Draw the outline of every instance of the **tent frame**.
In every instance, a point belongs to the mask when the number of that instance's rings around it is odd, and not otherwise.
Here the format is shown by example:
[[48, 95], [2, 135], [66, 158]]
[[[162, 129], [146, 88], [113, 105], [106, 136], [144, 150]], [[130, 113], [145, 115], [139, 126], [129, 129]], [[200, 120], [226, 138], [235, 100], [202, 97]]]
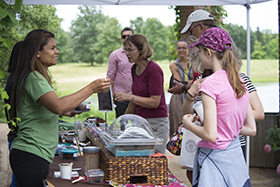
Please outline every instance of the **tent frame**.
[[[251, 9], [250, 5], [260, 3], [266, 2], [272, 0], [243, 0], [242, 3], [238, 0], [210, 0], [212, 1], [206, 0], [170, 0], [45, 0], [47, 1], [41, 0], [42, 1], [34, 0], [23, 0], [23, 4], [73, 4], [96, 5], [167, 5], [186, 6], [207, 5], [211, 6], [224, 5], [244, 5], [247, 10], [247, 43], [247, 74], [250, 78], [250, 60], [251, 56], [250, 54], [251, 50], [250, 41], [250, 9]], [[250, 142], [250, 138], [248, 135], [246, 138], [247, 142], [246, 151], [246, 159], [248, 170], [249, 171]], [[15, 0], [5, 0], [4, 2], [13, 4]]]

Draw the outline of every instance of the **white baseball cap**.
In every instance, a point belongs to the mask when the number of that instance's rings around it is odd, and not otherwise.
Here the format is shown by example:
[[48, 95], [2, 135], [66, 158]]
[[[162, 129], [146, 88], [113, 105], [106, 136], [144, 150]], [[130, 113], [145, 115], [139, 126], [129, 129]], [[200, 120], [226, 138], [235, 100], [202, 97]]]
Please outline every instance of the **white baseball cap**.
[[195, 22], [205, 20], [214, 20], [214, 19], [210, 14], [210, 13], [204, 10], [198, 9], [200, 10], [196, 10], [189, 15], [185, 26], [181, 32], [181, 33], [185, 33], [189, 28], [193, 22]]

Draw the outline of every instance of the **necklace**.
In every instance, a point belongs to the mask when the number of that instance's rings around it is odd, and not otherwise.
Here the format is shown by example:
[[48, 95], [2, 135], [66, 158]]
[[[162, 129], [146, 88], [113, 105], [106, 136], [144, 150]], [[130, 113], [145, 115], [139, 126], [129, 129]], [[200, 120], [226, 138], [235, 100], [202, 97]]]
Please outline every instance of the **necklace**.
[[143, 73], [150, 61], [151, 60], [147, 59], [145, 61], [144, 59], [141, 65], [137, 65], [136, 70], [136, 74], [139, 75]]

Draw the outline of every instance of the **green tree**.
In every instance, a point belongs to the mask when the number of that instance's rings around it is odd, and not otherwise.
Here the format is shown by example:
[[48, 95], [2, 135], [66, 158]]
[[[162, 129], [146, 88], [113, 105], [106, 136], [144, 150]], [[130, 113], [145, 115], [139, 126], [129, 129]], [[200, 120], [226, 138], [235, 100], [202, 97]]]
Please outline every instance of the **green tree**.
[[262, 45], [265, 45], [263, 35], [263, 33], [261, 32], [259, 27], [258, 26], [256, 32], [255, 30], [256, 38], [259, 42], [261, 42]]
[[7, 60], [10, 55], [9, 50], [10, 49], [12, 45], [10, 41], [12, 41], [10, 39], [13, 35], [9, 30], [15, 26], [18, 22], [16, 18], [16, 13], [20, 12], [20, 11], [22, 4], [22, 0], [16, 0], [14, 1], [14, 5], [10, 5], [4, 1], [0, 0], [0, 93], [1, 97], [0, 106], [0, 116], [1, 120], [4, 116], [3, 104], [4, 105], [3, 101], [4, 99], [8, 99], [8, 96], [6, 91], [4, 91], [4, 86], [6, 83], [7, 76], [4, 74], [6, 69], [5, 68], [8, 64], [8, 60]]
[[7, 79], [8, 73], [6, 72], [8, 68], [8, 63], [11, 51], [14, 44], [19, 40], [23, 40], [27, 33], [34, 29], [40, 28], [49, 30], [55, 33], [60, 30], [60, 23], [62, 19], [57, 17], [55, 13], [56, 9], [54, 6], [46, 5], [22, 5], [21, 12], [17, 14], [17, 20], [18, 20], [17, 24], [12, 27], [7, 27], [5, 31], [9, 33], [6, 38], [9, 42], [10, 46], [8, 47], [4, 43], [0, 43], [0, 52], [1, 56], [0, 63], [0, 70], [4, 70], [4, 74]]
[[[267, 58], [272, 58], [272, 59], [276, 57], [277, 55], [278, 57], [278, 43], [277, 45], [278, 38], [278, 34], [273, 34], [271, 30], [265, 29], [267, 30], [262, 31], [263, 35], [263, 38], [264, 42], [263, 42], [265, 47], [264, 50], [267, 54]], [[276, 51], [277, 49], [277, 53]]]
[[244, 30], [243, 26], [239, 26], [235, 24], [231, 24], [231, 23], [229, 24], [225, 24], [225, 28], [231, 36], [237, 47], [241, 50], [242, 54], [242, 58], [245, 58], [247, 53], [246, 48], [247, 50], [246, 43], [246, 36], [247, 38], [246, 30]]
[[91, 44], [90, 50], [93, 52], [95, 58], [95, 62], [101, 64], [107, 62], [108, 62], [110, 53], [115, 50], [121, 47], [122, 43], [120, 38], [120, 34], [122, 29], [120, 25], [118, 20], [115, 18], [109, 18], [104, 22], [106, 23], [99, 23], [97, 26], [97, 32], [99, 33], [97, 37], [97, 42]]
[[254, 59], [265, 59], [266, 57], [266, 52], [264, 51], [264, 47], [261, 42], [260, 42], [257, 40], [256, 40], [254, 48], [255, 48], [254, 52], [251, 54], [251, 58]]
[[167, 26], [167, 30], [169, 30], [170, 31], [168, 35], [168, 41], [167, 50], [165, 54], [165, 55], [168, 59], [169, 61], [173, 60], [177, 58], [176, 43], [178, 41], [177, 39], [177, 35], [175, 31], [176, 27], [176, 24], [172, 25], [174, 26]]
[[141, 34], [141, 30], [145, 22], [144, 21], [142, 17], [138, 17], [134, 20], [130, 20], [130, 28], [133, 29], [135, 34]]
[[9, 48], [11, 45], [9, 38], [10, 36], [11, 38], [11, 34], [8, 30], [16, 25], [17, 25], [18, 21], [16, 18], [16, 13], [20, 12], [22, 4], [22, 0], [15, 0], [13, 5], [11, 5], [7, 3], [3, 0], [0, 0], [0, 46], [2, 46], [2, 45], [7, 48]]
[[278, 35], [276, 37], [267, 42], [266, 46], [267, 52], [267, 58], [270, 59], [279, 59], [279, 44], [278, 46], [279, 42]]
[[91, 45], [97, 42], [99, 31], [98, 27], [99, 23], [103, 23], [103, 25], [108, 18], [108, 16], [106, 16], [102, 13], [101, 8], [102, 7], [98, 8], [95, 6], [79, 6], [80, 14], [79, 14], [77, 19], [73, 22], [71, 27], [70, 28], [72, 34], [74, 39], [73, 48], [75, 52], [76, 56], [79, 61], [90, 63], [93, 65], [95, 61], [95, 58], [97, 54], [94, 54], [93, 47], [92, 49]]
[[24, 5], [20, 14], [19, 20], [20, 22], [19, 26], [24, 30], [28, 30], [28, 33], [30, 30], [37, 29], [45, 29], [55, 33], [58, 29], [61, 29], [60, 24], [63, 18], [59, 18], [56, 14], [56, 7], [52, 5]]
[[[250, 40], [251, 44], [251, 58], [254, 59], [277, 59], [279, 58], [278, 49], [279, 49], [278, 44], [278, 34], [274, 34], [271, 30], [267, 30], [261, 31], [258, 27], [256, 31], [251, 31], [251, 36]], [[246, 58], [247, 54], [247, 32], [242, 26], [231, 24], [225, 24], [225, 28], [230, 34], [237, 47], [241, 50], [242, 54], [242, 58]]]
[[[18, 20], [15, 25], [11, 24], [11, 21], [7, 21], [9, 22], [8, 26], [3, 26], [6, 32], [0, 32], [1, 33], [9, 33], [4, 35], [5, 39], [9, 41], [9, 45], [6, 45], [5, 42], [0, 42], [0, 68], [3, 72], [1, 70], [0, 75], [2, 74], [4, 78], [0, 82], [0, 89], [4, 89], [8, 75], [7, 71], [8, 67], [8, 63], [12, 49], [14, 45], [17, 41], [23, 40], [27, 33], [34, 29], [40, 28], [50, 30], [56, 34], [60, 29], [60, 23], [62, 19], [58, 18], [55, 13], [56, 9], [54, 6], [46, 5], [23, 5], [20, 12], [16, 16]], [[4, 115], [3, 112], [0, 112], [0, 118], [3, 118]], [[0, 1], [1, 8], [3, 8], [3, 3], [6, 4], [2, 1]], [[13, 7], [8, 10], [12, 12]], [[3, 103], [0, 103], [1, 110]], [[14, 11], [14, 17], [16, 12]], [[2, 14], [2, 10], [0, 14]], [[9, 13], [9, 17], [11, 16]]]
[[72, 55], [75, 54], [73, 48], [73, 42], [74, 42], [70, 33], [65, 31], [61, 29], [61, 30], [58, 31], [55, 36], [56, 36], [55, 40], [56, 38], [57, 47], [60, 52], [58, 56], [58, 58], [57, 62], [60, 63], [66, 63], [77, 62], [78, 60], [76, 55]]
[[168, 27], [169, 32], [168, 37], [169, 42], [167, 46], [168, 48], [167, 52], [166, 53], [167, 58], [171, 61], [177, 58], [176, 43], [180, 38], [180, 6], [172, 6], [168, 7], [171, 9], [173, 8], [175, 12], [176, 17], [175, 20], [175, 24], [171, 26]]
[[[9, 77], [7, 71], [8, 67], [8, 63], [11, 51], [13, 46], [16, 42], [24, 39], [27, 33], [34, 29], [46, 29], [52, 32], [56, 33], [61, 30], [60, 23], [63, 20], [54, 13], [56, 12], [56, 8], [54, 6], [48, 5], [23, 5], [19, 14], [17, 14], [18, 23], [15, 26], [7, 28], [7, 30], [6, 30], [9, 34], [9, 36], [5, 37], [9, 40], [10, 46], [11, 47], [6, 47], [2, 42], [2, 46], [0, 43], [0, 52], [1, 56], [0, 69], [4, 70], [4, 72], [5, 78]], [[6, 83], [6, 78], [5, 80], [4, 83]]]
[[163, 60], [167, 58], [165, 55], [166, 50], [167, 52], [168, 38], [168, 31], [166, 27], [156, 18], [147, 18], [147, 19], [143, 27], [142, 28], [142, 35], [144, 35], [145, 36], [152, 47], [154, 51], [154, 53], [152, 57], [152, 59], [157, 60]]
[[[242, 53], [242, 58], [246, 58], [247, 54], [247, 32], [243, 27], [236, 24], [231, 24], [225, 24], [225, 29], [228, 31], [236, 45], [241, 51]], [[255, 47], [256, 35], [252, 30], [250, 36], [250, 41], [251, 53], [253, 53], [255, 49], [253, 48]]]
[[214, 20], [216, 24], [216, 26], [220, 27], [224, 27], [225, 24], [223, 22], [224, 19], [228, 16], [226, 10], [225, 11], [224, 6], [205, 6], [207, 11], [211, 13], [211, 15], [215, 16], [214, 17]]

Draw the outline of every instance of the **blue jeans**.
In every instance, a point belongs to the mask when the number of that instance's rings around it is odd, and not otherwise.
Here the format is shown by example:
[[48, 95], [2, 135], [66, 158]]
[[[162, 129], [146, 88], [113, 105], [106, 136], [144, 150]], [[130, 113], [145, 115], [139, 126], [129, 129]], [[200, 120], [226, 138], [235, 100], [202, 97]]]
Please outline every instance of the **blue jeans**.
[[[15, 177], [13, 173], [12, 174], [12, 180], [11, 187], [15, 187]], [[9, 150], [10, 150], [12, 142], [13, 141], [9, 141]]]

